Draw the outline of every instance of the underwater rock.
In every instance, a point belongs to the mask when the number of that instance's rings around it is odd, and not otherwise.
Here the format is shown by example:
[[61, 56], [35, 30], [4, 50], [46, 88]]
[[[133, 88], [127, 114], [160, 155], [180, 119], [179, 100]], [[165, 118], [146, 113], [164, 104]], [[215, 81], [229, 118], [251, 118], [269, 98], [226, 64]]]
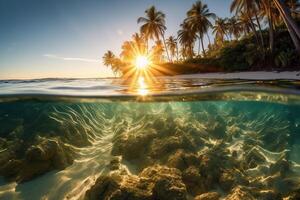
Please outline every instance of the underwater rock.
[[23, 133], [23, 126], [24, 120], [22, 119], [16, 118], [12, 118], [7, 115], [6, 117], [2, 117], [0, 114], [0, 125], [1, 123], [0, 136], [2, 138], [9, 138], [19, 136]]
[[175, 154], [171, 154], [168, 159], [167, 161], [167, 165], [170, 167], [176, 168], [182, 171], [186, 169], [190, 166], [199, 166], [200, 164], [200, 160], [197, 154], [193, 153], [187, 153], [183, 150], [177, 150]]
[[282, 199], [280, 195], [276, 192], [273, 190], [263, 189], [265, 190], [252, 190], [253, 196], [257, 198], [255, 199], [270, 200], [277, 200]]
[[151, 142], [155, 137], [157, 135], [156, 131], [152, 130], [149, 130], [148, 132], [136, 134], [124, 133], [117, 137], [119, 138], [114, 142], [112, 149], [112, 155], [113, 155], [117, 156], [122, 155], [123, 158], [128, 161], [136, 161], [138, 162], [139, 160], [147, 163], [147, 158], [146, 154], [148, 153], [148, 149]]
[[265, 148], [271, 151], [279, 152], [284, 150], [287, 149], [288, 145], [288, 141], [291, 134], [287, 131], [283, 132], [280, 134], [274, 134], [274, 130], [273, 132], [272, 129], [268, 130], [267, 129], [263, 132], [261, 140], [263, 141], [264, 145]]
[[115, 191], [119, 189], [120, 185], [116, 179], [113, 177], [104, 175], [102, 176], [96, 180], [95, 184], [87, 191], [85, 195], [85, 199], [94, 200], [110, 200], [110, 198]]
[[41, 139], [37, 145], [33, 145], [28, 148], [25, 153], [25, 157], [18, 158], [14, 155], [6, 156], [6, 163], [0, 167], [0, 174], [9, 180], [13, 180], [18, 182], [22, 182], [30, 180], [38, 175], [42, 174], [55, 169], [60, 170], [65, 168], [73, 163], [73, 153], [70, 149], [57, 139]]
[[122, 156], [124, 160], [129, 161], [132, 165], [136, 167], [136, 172], [142, 171], [145, 167], [156, 164], [163, 163], [167, 163], [169, 156], [174, 154], [177, 150], [183, 149], [187, 152], [194, 152], [198, 149], [198, 145], [203, 144], [202, 140], [197, 142], [192, 136], [184, 133], [177, 132], [167, 136], [163, 133], [159, 133], [152, 129], [150, 129], [141, 133], [128, 133], [126, 132], [119, 135], [113, 145], [112, 151], [112, 155], [117, 156]]
[[254, 148], [252, 148], [245, 156], [243, 164], [243, 167], [246, 169], [254, 168], [261, 164], [265, 163], [266, 161], [265, 157], [260, 153], [258, 149]]
[[300, 188], [290, 194], [286, 197], [283, 199], [290, 200], [299, 200], [300, 198]]
[[242, 187], [238, 186], [234, 188], [228, 196], [227, 194], [227, 197], [223, 200], [255, 200], [255, 198], [251, 195], [249, 191]]
[[203, 184], [203, 176], [202, 178], [200, 174], [198, 168], [194, 166], [192, 166], [183, 171], [182, 175], [183, 181], [185, 184], [189, 193], [193, 195], [201, 194], [202, 193], [206, 191], [206, 187]]
[[270, 169], [269, 173], [272, 174], [278, 173], [279, 172], [282, 176], [288, 173], [289, 172], [290, 172], [291, 167], [291, 163], [290, 163], [285, 159], [284, 158], [279, 160], [275, 163], [270, 165]]
[[10, 180], [14, 180], [15, 179], [17, 174], [22, 170], [23, 162], [21, 160], [15, 159], [9, 159], [5, 164], [1, 165], [0, 169], [0, 173], [2, 177], [3, 175], [6, 179]]
[[247, 179], [239, 170], [235, 169], [227, 169], [223, 171], [222, 171], [221, 175], [219, 178], [219, 184], [221, 188], [225, 191], [229, 191], [236, 185], [248, 185], [249, 183]]
[[165, 167], [166, 166], [154, 165], [156, 166], [149, 167], [143, 170], [139, 175], [141, 177], [147, 178], [148, 180], [154, 184], [153, 191], [153, 199], [167, 200], [171, 199], [178, 200], [185, 200], [187, 195], [186, 187], [184, 183], [182, 181], [182, 177], [181, 173], [178, 169]]
[[138, 176], [134, 175], [122, 175], [119, 173], [114, 173], [107, 175], [103, 175], [98, 178], [94, 186], [93, 186], [86, 192], [85, 199], [90, 200], [95, 200], [93, 199], [102, 200], [128, 200], [126, 199], [135, 200], [150, 200], [154, 199], [165, 200], [186, 200], [187, 196], [186, 188], [182, 181], [181, 174], [179, 170], [174, 168], [170, 168], [156, 165], [144, 169]]
[[38, 145], [34, 145], [29, 148], [26, 153], [26, 160], [30, 162], [35, 162], [46, 161], [50, 162], [52, 166], [56, 169], [63, 169], [73, 163], [72, 152], [70, 148], [66, 146], [58, 139], [43, 139]]
[[151, 145], [150, 150], [150, 156], [153, 158], [159, 158], [163, 156], [164, 155], [169, 155], [170, 153], [174, 153], [175, 151], [179, 149], [183, 149], [186, 151], [195, 151], [196, 148], [195, 147], [191, 141], [186, 137], [184, 135], [180, 135], [178, 136], [169, 136], [171, 137], [160, 139], [162, 138], [156, 139], [154, 139]]
[[220, 194], [216, 192], [209, 192], [207, 193], [206, 193], [199, 195], [194, 198], [194, 200], [219, 200], [220, 198]]
[[226, 124], [222, 117], [218, 116], [216, 118], [211, 121], [210, 122], [209, 126], [207, 126], [207, 132], [212, 136], [217, 139], [224, 139], [226, 132], [225, 134], [226, 128]]

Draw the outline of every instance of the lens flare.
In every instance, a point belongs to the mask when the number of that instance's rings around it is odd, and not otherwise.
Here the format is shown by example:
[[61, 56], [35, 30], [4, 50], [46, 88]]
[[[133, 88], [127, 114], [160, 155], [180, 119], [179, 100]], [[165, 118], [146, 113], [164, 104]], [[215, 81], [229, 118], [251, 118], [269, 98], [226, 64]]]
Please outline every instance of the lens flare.
[[138, 69], [145, 69], [149, 66], [150, 62], [148, 58], [145, 56], [140, 55], [139, 57], [138, 55], [135, 61], [135, 67]]

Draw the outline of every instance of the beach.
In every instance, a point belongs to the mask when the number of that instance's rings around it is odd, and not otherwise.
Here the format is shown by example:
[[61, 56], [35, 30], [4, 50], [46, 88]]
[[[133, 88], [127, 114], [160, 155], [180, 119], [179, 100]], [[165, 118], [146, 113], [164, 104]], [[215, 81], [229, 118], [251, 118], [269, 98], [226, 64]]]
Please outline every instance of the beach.
[[284, 71], [280, 72], [274, 71], [255, 71], [251, 72], [242, 72], [222, 73], [204, 73], [198, 74], [178, 75], [173, 77], [192, 79], [197, 78], [204, 79], [235, 79], [256, 80], [274, 80], [278, 79], [291, 80], [300, 80], [300, 71]]

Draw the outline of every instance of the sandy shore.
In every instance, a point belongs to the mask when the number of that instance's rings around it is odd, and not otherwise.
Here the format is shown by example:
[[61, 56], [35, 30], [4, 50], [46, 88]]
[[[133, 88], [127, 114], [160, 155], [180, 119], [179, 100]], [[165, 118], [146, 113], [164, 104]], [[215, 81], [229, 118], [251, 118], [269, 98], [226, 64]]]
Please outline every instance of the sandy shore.
[[179, 78], [189, 78], [218, 79], [233, 79], [262, 80], [268, 80], [283, 79], [300, 80], [300, 71], [296, 71], [276, 72], [277, 71], [272, 72], [260, 71], [256, 71], [254, 72], [245, 72], [225, 73], [204, 73], [200, 74], [180, 75], [174, 77]]

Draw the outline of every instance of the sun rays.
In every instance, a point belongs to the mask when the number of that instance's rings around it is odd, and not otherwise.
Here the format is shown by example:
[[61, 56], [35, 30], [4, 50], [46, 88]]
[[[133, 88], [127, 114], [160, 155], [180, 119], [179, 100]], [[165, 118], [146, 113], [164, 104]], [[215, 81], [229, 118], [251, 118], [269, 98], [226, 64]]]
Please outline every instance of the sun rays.
[[148, 57], [143, 55], [138, 55], [136, 58], [135, 63], [135, 67], [139, 70], [146, 70], [148, 66], [149, 66], [151, 62], [150, 59], [146, 58]]

